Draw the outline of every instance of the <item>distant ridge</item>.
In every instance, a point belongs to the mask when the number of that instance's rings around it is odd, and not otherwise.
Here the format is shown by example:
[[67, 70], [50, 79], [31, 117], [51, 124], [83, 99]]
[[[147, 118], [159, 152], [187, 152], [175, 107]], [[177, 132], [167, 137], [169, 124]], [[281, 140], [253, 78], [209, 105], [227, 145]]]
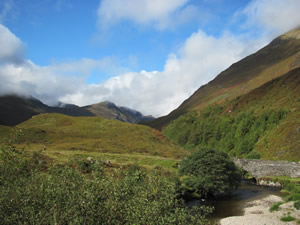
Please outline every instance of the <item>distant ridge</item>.
[[24, 97], [16, 95], [6, 95], [0, 97], [0, 125], [14, 126], [25, 121], [29, 119], [33, 116], [38, 114], [47, 113], [58, 113], [71, 116], [101, 116], [108, 119], [112, 119], [130, 123], [138, 123], [142, 121], [149, 121], [155, 118], [149, 116], [143, 116], [140, 112], [130, 109], [123, 107], [119, 107], [112, 103], [106, 102], [101, 103], [82, 107], [76, 106], [78, 105], [60, 103], [55, 107], [48, 106], [37, 99], [32, 97]]
[[154, 117], [150, 116], [145, 116], [141, 113], [135, 110], [130, 109], [125, 107], [119, 107], [114, 104], [114, 103], [107, 101], [96, 104], [90, 105], [81, 108], [90, 112], [94, 115], [99, 116], [101, 116], [108, 119], [116, 119], [120, 121], [132, 123], [138, 123], [142, 121], [150, 121], [154, 119]]

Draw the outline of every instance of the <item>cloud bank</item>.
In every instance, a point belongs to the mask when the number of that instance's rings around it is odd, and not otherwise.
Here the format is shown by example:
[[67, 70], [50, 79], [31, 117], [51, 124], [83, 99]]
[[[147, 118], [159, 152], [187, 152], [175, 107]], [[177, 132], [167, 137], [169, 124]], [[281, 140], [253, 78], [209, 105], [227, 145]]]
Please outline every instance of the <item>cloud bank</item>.
[[20, 39], [18, 38], [12, 33], [4, 26], [0, 24], [0, 50], [0, 62], [10, 62], [17, 63], [22, 61], [24, 56], [24, 46]]
[[[261, 37], [256, 39], [250, 38], [246, 31], [243, 35], [239, 36], [225, 30], [221, 36], [215, 37], [206, 33], [200, 29], [187, 38], [178, 51], [169, 54], [162, 71], [125, 72], [106, 81], [96, 84], [87, 84], [86, 80], [93, 69], [105, 70], [114, 66], [112, 59], [82, 59], [75, 61], [58, 63], [44, 67], [35, 64], [25, 57], [24, 52], [25, 47], [21, 40], [0, 23], [0, 94], [16, 93], [27, 96], [31, 95], [48, 104], [54, 104], [59, 101], [81, 105], [86, 105], [108, 100], [120, 105], [135, 109], [145, 114], [151, 114], [155, 116], [159, 116], [167, 114], [178, 106], [195, 91], [233, 63], [262, 47], [275, 36]], [[279, 32], [283, 32], [300, 25], [299, 13], [300, 9], [299, 0], [286, 0], [283, 8], [282, 1], [276, 0], [253, 0], [238, 14], [247, 18], [244, 26], [249, 28], [260, 26], [266, 33], [275, 35]], [[128, 5], [137, 4], [137, 9], [122, 7], [121, 0], [102, 0], [98, 12], [101, 19], [115, 21], [129, 19], [141, 24], [153, 23], [157, 25], [163, 24], [167, 17], [185, 6], [188, 0], [164, 1], [142, 1], [148, 8], [141, 15], [140, 10], [143, 5], [133, 0], [127, 0]], [[117, 10], [121, 10], [119, 15], [115, 17]], [[169, 6], [163, 2], [170, 2]]]
[[247, 7], [240, 12], [248, 17], [245, 24], [246, 28], [250, 28], [254, 26], [258, 26], [273, 37], [279, 35], [288, 31], [300, 25], [300, 0], [252, 0], [247, 6]]

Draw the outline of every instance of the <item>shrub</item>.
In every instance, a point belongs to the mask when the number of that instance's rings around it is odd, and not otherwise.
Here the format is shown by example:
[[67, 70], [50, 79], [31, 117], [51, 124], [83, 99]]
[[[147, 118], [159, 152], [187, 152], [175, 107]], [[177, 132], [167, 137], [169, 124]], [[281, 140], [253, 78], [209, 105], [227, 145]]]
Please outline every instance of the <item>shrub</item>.
[[226, 153], [212, 150], [208, 149], [201, 149], [201, 150], [194, 152], [180, 163], [179, 174], [181, 175], [181, 179], [183, 187], [184, 194], [191, 195], [194, 197], [216, 197], [220, 195], [225, 194], [238, 187], [240, 183], [241, 177], [241, 173], [235, 165], [230, 159]]
[[187, 209], [183, 201], [179, 199], [176, 190], [176, 184], [168, 179], [154, 172], [148, 174], [134, 166], [127, 170], [115, 169], [105, 173], [101, 164], [86, 165], [86, 163], [72, 164], [52, 166], [45, 171], [40, 169], [39, 163], [42, 157], [38, 154], [34, 154], [34, 158], [25, 155], [11, 146], [2, 147], [0, 152], [0, 221], [4, 224], [207, 224], [205, 217], [211, 210], [206, 207]]

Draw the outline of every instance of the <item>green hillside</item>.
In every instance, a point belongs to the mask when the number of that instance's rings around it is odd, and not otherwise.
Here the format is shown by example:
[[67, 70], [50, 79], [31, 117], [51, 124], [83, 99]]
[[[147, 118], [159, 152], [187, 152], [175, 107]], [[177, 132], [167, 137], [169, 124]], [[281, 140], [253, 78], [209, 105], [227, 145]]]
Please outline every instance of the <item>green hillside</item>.
[[[40, 114], [17, 126], [14, 130], [20, 132], [19, 138], [19, 147], [24, 147], [31, 150], [41, 150], [46, 146], [45, 154], [58, 161], [65, 161], [75, 156], [88, 157], [88, 156], [110, 160], [114, 164], [118, 165], [123, 164], [131, 164], [136, 163], [145, 166], [161, 166], [171, 168], [174, 163], [185, 156], [187, 152], [164, 136], [159, 131], [145, 126], [139, 125], [129, 124], [114, 120], [108, 120], [101, 117], [72, 117], [60, 114]], [[1, 126], [3, 129], [8, 127]]]
[[300, 68], [293, 70], [282, 76], [266, 83], [260, 87], [246, 94], [226, 102], [212, 105], [200, 111], [186, 113], [170, 123], [163, 131], [164, 134], [182, 146], [188, 149], [195, 149], [203, 147], [208, 147], [228, 152], [232, 156], [251, 158], [276, 159], [293, 160], [300, 161]]
[[224, 71], [219, 74], [216, 78], [207, 84], [199, 88], [194, 94], [168, 115], [157, 119], [147, 124], [148, 125], [155, 128], [160, 129], [168, 125], [170, 122], [186, 112], [202, 110], [209, 105], [216, 103], [221, 103], [225, 101], [233, 99], [238, 96], [245, 94], [254, 89], [259, 87], [269, 81], [281, 76], [291, 70], [300, 66], [300, 29], [296, 29], [276, 38], [268, 45], [257, 52], [249, 56], [234, 64]]

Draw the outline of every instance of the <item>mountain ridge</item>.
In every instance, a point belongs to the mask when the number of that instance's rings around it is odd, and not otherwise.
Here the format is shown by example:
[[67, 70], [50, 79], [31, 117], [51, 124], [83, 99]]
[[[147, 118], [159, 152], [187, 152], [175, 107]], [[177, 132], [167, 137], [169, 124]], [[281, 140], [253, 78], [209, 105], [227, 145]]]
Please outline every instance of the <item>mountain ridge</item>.
[[140, 112], [124, 107], [119, 107], [112, 103], [105, 102], [81, 107], [71, 104], [60, 103], [56, 106], [49, 106], [43, 103], [39, 100], [33, 97], [26, 97], [13, 94], [8, 95], [0, 96], [0, 125], [14, 126], [25, 121], [38, 114], [47, 113], [58, 113], [70, 116], [76, 116], [74, 117], [83, 116], [91, 117], [96, 116], [101, 116], [108, 119], [112, 119], [119, 120], [123, 122], [134, 123], [138, 123], [144, 120], [149, 121], [155, 118], [148, 116], [143, 116]]

